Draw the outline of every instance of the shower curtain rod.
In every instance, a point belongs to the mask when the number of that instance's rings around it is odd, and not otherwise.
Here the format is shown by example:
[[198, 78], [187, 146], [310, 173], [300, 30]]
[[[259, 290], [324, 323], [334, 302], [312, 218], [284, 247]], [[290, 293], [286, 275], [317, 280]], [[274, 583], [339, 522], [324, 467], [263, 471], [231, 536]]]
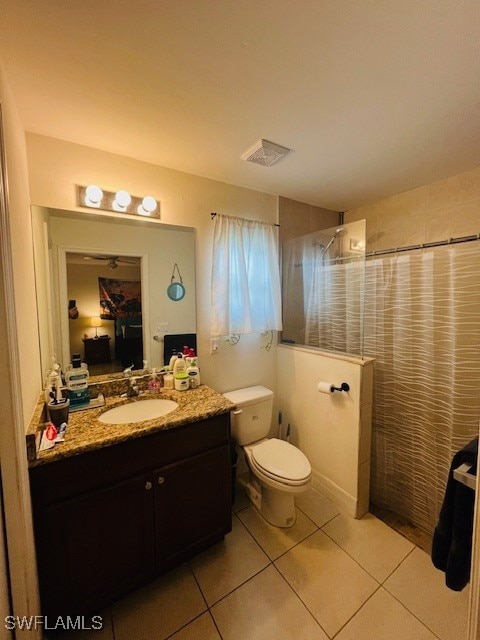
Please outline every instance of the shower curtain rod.
[[[218, 213], [216, 212], [212, 212], [210, 213], [211, 217], [211, 221], [212, 220], [216, 217]], [[280, 224], [276, 223], [271, 223], [274, 225], [272, 226], [280, 227]], [[255, 222], [255, 220], [245, 219], [250, 221]], [[224, 216], [227, 217], [231, 217], [229, 216]]]
[[452, 238], [445, 240], [420, 244], [375, 251], [367, 252], [365, 255], [366, 258], [378, 257], [378, 256], [423, 249], [462, 243], [480, 240], [480, 232], [479, 234], [467, 236]]

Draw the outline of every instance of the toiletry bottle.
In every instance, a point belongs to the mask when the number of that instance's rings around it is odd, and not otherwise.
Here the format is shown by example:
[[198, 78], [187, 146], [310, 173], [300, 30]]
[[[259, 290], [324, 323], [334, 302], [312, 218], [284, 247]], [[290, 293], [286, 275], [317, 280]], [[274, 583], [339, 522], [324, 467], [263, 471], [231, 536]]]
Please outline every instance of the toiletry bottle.
[[182, 373], [182, 374], [186, 373], [186, 362], [181, 353], [179, 353], [177, 358], [175, 361], [173, 368], [173, 373], [174, 377]]
[[174, 377], [171, 373], [167, 373], [163, 378], [164, 385], [164, 389], [168, 390], [169, 389], [174, 389]]
[[157, 372], [156, 368], [152, 368], [152, 376], [147, 385], [148, 389], [151, 393], [157, 393], [160, 391], [161, 387], [161, 381], [157, 376]]
[[81, 362], [81, 358], [80, 354], [72, 354], [72, 363], [69, 367], [65, 375], [66, 384], [71, 405], [87, 404], [90, 400], [90, 395], [88, 385], [89, 372], [86, 363]]
[[190, 347], [189, 349], [188, 345], [184, 345], [183, 348], [183, 356], [184, 358], [189, 355]]
[[173, 349], [172, 355], [169, 362], [169, 369], [172, 370], [173, 370], [175, 362], [177, 359], [177, 352], [174, 350]]
[[199, 369], [196, 363], [196, 358], [191, 358], [192, 363], [187, 368], [186, 372], [189, 378], [189, 388], [198, 388], [200, 385], [200, 374]]
[[197, 363], [192, 361], [196, 360], [195, 350], [192, 348], [190, 348], [188, 354], [185, 358], [186, 359], [187, 367], [192, 365], [192, 364], [196, 365]]

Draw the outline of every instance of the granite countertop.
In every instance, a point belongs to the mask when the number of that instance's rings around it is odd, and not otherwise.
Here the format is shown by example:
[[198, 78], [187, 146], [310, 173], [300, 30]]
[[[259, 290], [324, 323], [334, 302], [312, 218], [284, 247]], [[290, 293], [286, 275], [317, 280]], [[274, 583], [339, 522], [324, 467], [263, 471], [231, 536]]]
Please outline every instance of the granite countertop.
[[[154, 394], [146, 392], [138, 397], [130, 398], [122, 398], [118, 396], [105, 397], [105, 406], [99, 408], [87, 409], [70, 413], [67, 430], [64, 442], [56, 444], [53, 448], [37, 453], [37, 458], [29, 463], [31, 467], [59, 460], [104, 447], [111, 446], [130, 439], [144, 436], [165, 429], [170, 429], [186, 424], [228, 412], [235, 406], [223, 396], [205, 385], [201, 385], [197, 388], [184, 391], [166, 390], [162, 388], [160, 392]], [[167, 415], [145, 421], [125, 424], [106, 424], [98, 420], [99, 415], [107, 410], [131, 402], [139, 402], [154, 398], [170, 399], [178, 403], [179, 407]], [[44, 411], [44, 403], [41, 397], [30, 424], [29, 433], [34, 433], [43, 419]]]

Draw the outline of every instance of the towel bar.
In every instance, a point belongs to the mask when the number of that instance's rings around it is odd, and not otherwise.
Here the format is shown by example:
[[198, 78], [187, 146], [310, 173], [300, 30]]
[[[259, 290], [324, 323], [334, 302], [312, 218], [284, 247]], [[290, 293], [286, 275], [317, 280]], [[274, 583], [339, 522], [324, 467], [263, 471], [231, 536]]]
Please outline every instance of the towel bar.
[[453, 474], [454, 479], [470, 488], [474, 490], [476, 489], [476, 475], [469, 473], [473, 466], [465, 463], [454, 469]]

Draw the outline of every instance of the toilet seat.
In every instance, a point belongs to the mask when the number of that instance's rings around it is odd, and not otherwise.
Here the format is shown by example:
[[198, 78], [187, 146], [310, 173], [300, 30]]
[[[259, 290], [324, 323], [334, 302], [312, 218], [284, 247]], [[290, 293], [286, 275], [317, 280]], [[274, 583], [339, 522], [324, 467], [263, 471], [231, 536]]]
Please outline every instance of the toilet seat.
[[305, 455], [298, 449], [287, 442], [274, 438], [247, 447], [251, 464], [258, 472], [273, 480], [282, 484], [293, 486], [298, 486], [303, 485], [309, 481], [311, 474], [311, 467], [309, 462]]

